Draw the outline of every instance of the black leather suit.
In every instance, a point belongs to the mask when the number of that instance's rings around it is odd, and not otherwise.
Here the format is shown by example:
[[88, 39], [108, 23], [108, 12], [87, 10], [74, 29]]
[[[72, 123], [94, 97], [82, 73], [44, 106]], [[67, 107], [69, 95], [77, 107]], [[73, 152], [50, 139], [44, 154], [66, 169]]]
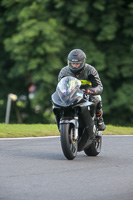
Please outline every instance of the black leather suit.
[[72, 76], [80, 80], [86, 80], [91, 82], [91, 85], [85, 85], [86, 88], [84, 89], [89, 89], [91, 90], [91, 94], [94, 95], [99, 95], [101, 94], [103, 90], [103, 86], [99, 76], [98, 73], [94, 67], [88, 64], [85, 64], [84, 70], [83, 70], [78, 74], [73, 73], [68, 66], [65, 67], [61, 69], [61, 70], [58, 77], [58, 81], [59, 81], [64, 77], [68, 76]]

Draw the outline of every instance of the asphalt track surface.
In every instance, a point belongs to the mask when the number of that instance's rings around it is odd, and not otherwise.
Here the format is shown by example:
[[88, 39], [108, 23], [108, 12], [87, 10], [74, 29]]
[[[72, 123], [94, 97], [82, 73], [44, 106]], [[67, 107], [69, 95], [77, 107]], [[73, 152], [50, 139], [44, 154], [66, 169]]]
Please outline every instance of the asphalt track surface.
[[98, 157], [87, 157], [83, 151], [79, 153], [73, 161], [66, 160], [61, 149], [59, 137], [53, 138], [46, 138], [6, 140], [0, 140], [0, 200], [77, 200], [133, 200], [133, 136], [103, 136], [103, 140], [102, 151]]

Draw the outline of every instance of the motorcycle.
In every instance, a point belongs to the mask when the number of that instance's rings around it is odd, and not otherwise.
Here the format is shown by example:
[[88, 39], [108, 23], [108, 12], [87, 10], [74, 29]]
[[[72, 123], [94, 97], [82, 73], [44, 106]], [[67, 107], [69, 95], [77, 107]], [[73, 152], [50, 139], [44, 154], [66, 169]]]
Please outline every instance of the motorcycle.
[[69, 76], [68, 76], [61, 79], [56, 88], [56, 90], [52, 95], [51, 97], [53, 105], [53, 110], [58, 128], [60, 133], [61, 146], [65, 157], [69, 160], [73, 160], [77, 155], [77, 152], [84, 151], [87, 156], [96, 156], [101, 152], [102, 140], [102, 132], [98, 130], [97, 125], [97, 123], [95, 111], [95, 103], [91, 102], [89, 99], [89, 95], [85, 95], [85, 94], [80, 87], [81, 87], [81, 81], [73, 77]]

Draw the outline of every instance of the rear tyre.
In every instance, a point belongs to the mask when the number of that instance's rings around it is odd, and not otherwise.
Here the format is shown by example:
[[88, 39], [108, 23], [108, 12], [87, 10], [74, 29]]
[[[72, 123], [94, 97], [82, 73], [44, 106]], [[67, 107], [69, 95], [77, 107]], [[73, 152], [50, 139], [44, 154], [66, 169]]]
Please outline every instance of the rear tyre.
[[61, 140], [61, 145], [64, 155], [68, 160], [72, 160], [76, 157], [77, 153], [77, 147], [78, 143], [77, 140], [74, 140], [74, 125], [72, 124], [61, 124], [60, 130]]
[[96, 156], [101, 152], [102, 142], [102, 131], [99, 131], [98, 128], [97, 119], [95, 116], [94, 123], [95, 131], [94, 129], [95, 135], [92, 141], [92, 144], [86, 149], [84, 151], [87, 156]]
[[93, 140], [91, 145], [86, 149], [84, 151], [87, 156], [96, 156], [101, 152], [102, 140], [102, 136], [95, 136], [95, 138]]

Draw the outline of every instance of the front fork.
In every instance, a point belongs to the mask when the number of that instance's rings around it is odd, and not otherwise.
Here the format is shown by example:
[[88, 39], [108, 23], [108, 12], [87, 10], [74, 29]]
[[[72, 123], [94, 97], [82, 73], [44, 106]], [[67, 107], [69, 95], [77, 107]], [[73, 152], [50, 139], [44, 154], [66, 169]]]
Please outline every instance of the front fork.
[[79, 125], [77, 112], [75, 112], [75, 115], [73, 119], [69, 120], [70, 119], [65, 119], [61, 118], [59, 125], [60, 128], [61, 124], [73, 124], [74, 126], [74, 137], [73, 138], [76, 142], [78, 139], [78, 131]]

